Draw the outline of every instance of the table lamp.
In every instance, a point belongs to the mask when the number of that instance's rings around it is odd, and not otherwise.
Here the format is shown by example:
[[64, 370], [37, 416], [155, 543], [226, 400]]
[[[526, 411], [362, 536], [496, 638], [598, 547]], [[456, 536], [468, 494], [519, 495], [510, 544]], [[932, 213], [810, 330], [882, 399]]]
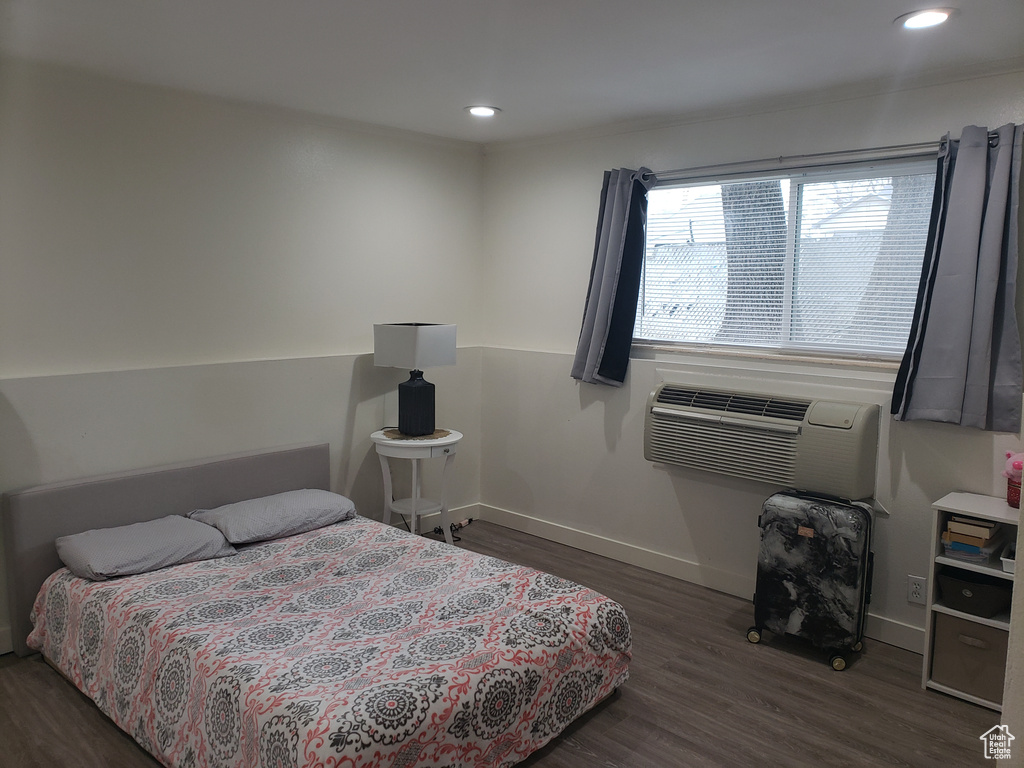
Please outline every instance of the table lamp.
[[434, 385], [423, 378], [423, 368], [445, 365], [454, 365], [456, 361], [456, 326], [444, 324], [414, 323], [374, 324], [374, 365], [410, 369], [410, 378], [398, 386], [399, 408], [398, 429], [403, 435], [420, 436], [432, 434], [435, 429], [435, 408]]

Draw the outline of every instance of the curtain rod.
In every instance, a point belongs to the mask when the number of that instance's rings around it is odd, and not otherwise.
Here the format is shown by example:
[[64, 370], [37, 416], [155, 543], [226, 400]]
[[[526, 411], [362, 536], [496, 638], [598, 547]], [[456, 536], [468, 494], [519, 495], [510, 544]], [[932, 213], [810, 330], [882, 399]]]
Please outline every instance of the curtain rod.
[[774, 169], [783, 170], [794, 170], [825, 165], [839, 165], [847, 163], [920, 157], [934, 155], [938, 152], [941, 142], [933, 141], [880, 147], [786, 156], [750, 161], [745, 161], [655, 172], [650, 172], [657, 182], [663, 182], [696, 179], [713, 175], [719, 177], [753, 171]]

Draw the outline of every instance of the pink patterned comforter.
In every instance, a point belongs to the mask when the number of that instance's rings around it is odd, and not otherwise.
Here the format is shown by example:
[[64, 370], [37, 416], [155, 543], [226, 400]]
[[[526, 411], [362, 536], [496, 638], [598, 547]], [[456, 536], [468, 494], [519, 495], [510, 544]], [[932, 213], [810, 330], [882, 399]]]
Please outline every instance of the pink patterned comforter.
[[35, 602], [29, 646], [40, 651], [125, 731], [167, 766], [508, 766], [525, 758], [627, 679], [631, 642], [627, 619], [620, 605], [576, 583], [419, 537], [360, 517], [333, 526], [245, 549], [236, 556], [184, 565], [107, 582], [83, 581], [63, 569], [49, 576]]

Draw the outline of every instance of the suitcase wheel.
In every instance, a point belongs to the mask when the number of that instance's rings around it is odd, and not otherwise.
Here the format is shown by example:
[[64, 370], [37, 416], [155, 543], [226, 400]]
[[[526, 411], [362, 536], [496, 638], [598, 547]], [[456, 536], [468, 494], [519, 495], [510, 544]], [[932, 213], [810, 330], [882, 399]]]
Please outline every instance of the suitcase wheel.
[[841, 654], [836, 654], [831, 657], [829, 663], [833, 670], [838, 671], [842, 671], [846, 669], [847, 663], [845, 658]]
[[761, 631], [756, 627], [752, 627], [747, 630], [746, 637], [749, 642], [755, 644], [760, 642], [761, 638]]
[[863, 644], [862, 642], [858, 642], [850, 649], [854, 652], [860, 652], [863, 648]]

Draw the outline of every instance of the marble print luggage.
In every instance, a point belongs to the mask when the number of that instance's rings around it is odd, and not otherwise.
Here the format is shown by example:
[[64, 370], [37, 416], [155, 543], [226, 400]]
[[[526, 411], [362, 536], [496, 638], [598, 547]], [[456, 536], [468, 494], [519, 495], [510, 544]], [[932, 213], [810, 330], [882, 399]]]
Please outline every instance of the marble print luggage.
[[761, 532], [754, 603], [755, 625], [748, 633], [750, 642], [759, 642], [762, 630], [802, 637], [818, 647], [833, 652], [830, 662], [835, 669], [846, 667], [844, 652], [860, 650], [870, 592], [871, 564], [871, 518], [869, 506], [816, 495], [790, 492], [774, 494], [764, 502], [759, 521]]

